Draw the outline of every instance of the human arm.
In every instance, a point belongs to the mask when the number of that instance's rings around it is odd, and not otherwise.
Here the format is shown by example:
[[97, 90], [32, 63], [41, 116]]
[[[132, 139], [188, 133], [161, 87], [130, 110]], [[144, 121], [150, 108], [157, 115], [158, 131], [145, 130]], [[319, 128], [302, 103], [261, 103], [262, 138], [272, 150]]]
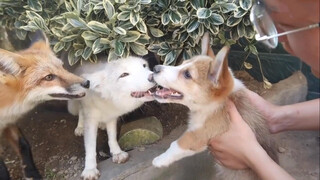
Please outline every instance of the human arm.
[[291, 130], [319, 130], [320, 126], [319, 123], [319, 119], [320, 99], [317, 99], [290, 105], [281, 106], [277, 106], [270, 103], [261, 97], [257, 94], [249, 90], [246, 90], [247, 95], [251, 102], [262, 114], [265, 117], [271, 133], [274, 133]]
[[268, 180], [275, 180], [279, 179], [284, 180], [294, 179], [276, 163], [271, 159], [265, 151], [260, 145], [257, 141], [254, 134], [250, 128], [244, 121], [237, 110], [234, 104], [230, 101], [228, 101], [228, 112], [231, 119], [230, 128], [227, 132], [220, 136], [212, 139], [210, 143], [210, 147], [211, 151], [218, 161], [223, 165], [233, 169], [244, 169], [248, 167], [254, 170], [258, 175], [261, 179]]

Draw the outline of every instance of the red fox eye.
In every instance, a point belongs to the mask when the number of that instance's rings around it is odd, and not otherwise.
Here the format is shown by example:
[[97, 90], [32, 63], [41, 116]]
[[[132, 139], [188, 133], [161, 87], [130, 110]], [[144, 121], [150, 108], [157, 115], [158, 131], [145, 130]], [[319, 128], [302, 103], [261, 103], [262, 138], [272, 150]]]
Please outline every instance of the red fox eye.
[[192, 77], [189, 71], [187, 69], [186, 72], [185, 70], [183, 74], [185, 78], [186, 79], [191, 79]]
[[52, 74], [50, 74], [44, 77], [46, 78], [43, 78], [47, 81], [51, 81], [56, 77]]
[[119, 78], [122, 78], [129, 75], [129, 73], [125, 73], [121, 74]]

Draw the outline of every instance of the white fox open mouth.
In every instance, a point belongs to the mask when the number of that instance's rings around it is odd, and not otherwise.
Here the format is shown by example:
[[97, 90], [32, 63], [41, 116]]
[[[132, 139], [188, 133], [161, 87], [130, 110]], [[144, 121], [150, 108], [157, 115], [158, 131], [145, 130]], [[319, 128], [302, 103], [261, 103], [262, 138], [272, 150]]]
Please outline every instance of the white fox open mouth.
[[174, 99], [179, 100], [183, 98], [183, 94], [182, 93], [171, 88], [165, 88], [161, 86], [158, 86], [156, 90], [153, 94], [155, 98], [162, 99]]
[[85, 92], [77, 94], [70, 94], [58, 93], [50, 94], [51, 97], [58, 98], [63, 98], [72, 99], [81, 98], [85, 96]]
[[146, 91], [139, 91], [133, 92], [132, 91], [131, 96], [135, 98], [150, 97], [153, 97], [154, 91], [155, 91], [157, 87], [155, 86]]

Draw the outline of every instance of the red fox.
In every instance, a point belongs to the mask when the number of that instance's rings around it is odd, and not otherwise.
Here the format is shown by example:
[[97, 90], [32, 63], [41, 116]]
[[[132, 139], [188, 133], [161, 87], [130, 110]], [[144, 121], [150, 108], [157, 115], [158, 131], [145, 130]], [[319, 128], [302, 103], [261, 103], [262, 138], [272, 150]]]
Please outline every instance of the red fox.
[[[27, 157], [24, 155], [31, 155], [30, 148], [27, 142], [17, 128], [13, 126], [9, 126], [9, 124], [13, 124], [23, 115], [42, 102], [50, 100], [68, 100], [76, 98], [80, 98], [85, 96], [85, 90], [90, 87], [90, 82], [67, 71], [63, 67], [62, 61], [56, 57], [50, 48], [48, 40], [40, 30], [34, 34], [37, 39], [28, 49], [17, 52], [11, 52], [1, 49], [0, 50], [0, 135], [4, 134], [17, 153], [22, 157], [25, 174], [26, 178], [41, 178], [35, 167], [33, 166], [32, 157]], [[6, 179], [5, 177], [1, 178], [7, 172], [5, 168], [0, 168], [5, 172], [1, 172], [0, 179]], [[25, 152], [26, 148], [29, 152]], [[0, 161], [0, 166], [3, 165]], [[27, 164], [32, 164], [31, 167]]]

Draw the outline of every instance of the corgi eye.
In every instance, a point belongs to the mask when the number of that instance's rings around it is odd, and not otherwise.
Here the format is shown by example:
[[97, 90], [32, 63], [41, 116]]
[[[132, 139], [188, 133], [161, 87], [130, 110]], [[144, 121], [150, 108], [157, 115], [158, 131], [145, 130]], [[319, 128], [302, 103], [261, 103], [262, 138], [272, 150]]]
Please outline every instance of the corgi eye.
[[121, 78], [125, 77], [129, 75], [129, 73], [124, 73], [122, 74], [121, 74], [119, 78]]
[[52, 81], [55, 77], [56, 76], [52, 74], [48, 74], [50, 75], [45, 76], [44, 80], [48, 81]]
[[183, 74], [185, 78], [186, 79], [191, 79], [192, 77], [189, 71], [187, 69], [186, 72], [185, 70]]
[[146, 68], [146, 64], [143, 64], [143, 67]]

